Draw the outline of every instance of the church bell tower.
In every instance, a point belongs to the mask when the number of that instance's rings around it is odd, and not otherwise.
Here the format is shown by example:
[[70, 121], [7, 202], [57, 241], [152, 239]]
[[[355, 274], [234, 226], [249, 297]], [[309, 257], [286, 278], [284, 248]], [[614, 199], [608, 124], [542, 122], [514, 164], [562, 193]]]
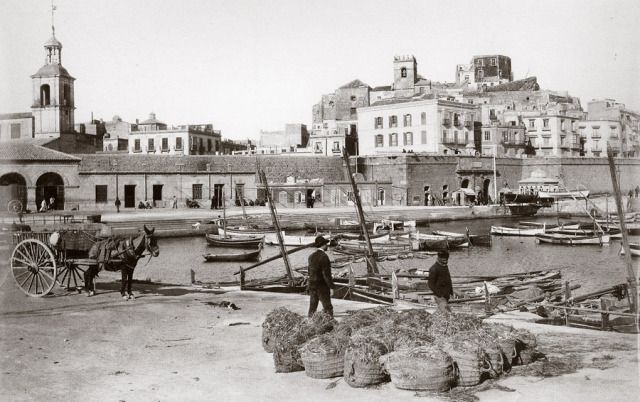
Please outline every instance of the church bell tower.
[[59, 137], [61, 133], [74, 132], [74, 79], [62, 65], [62, 43], [55, 38], [55, 28], [53, 22], [53, 14], [56, 6], [52, 6], [52, 37], [44, 44], [45, 54], [45, 63], [32, 77], [33, 96], [32, 111], [35, 122], [34, 134], [35, 138]]

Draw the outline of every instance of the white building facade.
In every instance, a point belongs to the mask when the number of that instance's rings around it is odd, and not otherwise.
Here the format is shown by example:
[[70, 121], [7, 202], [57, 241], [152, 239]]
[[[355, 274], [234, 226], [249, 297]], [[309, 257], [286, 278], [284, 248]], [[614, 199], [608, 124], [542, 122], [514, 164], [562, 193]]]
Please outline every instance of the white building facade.
[[474, 137], [474, 123], [479, 117], [479, 110], [476, 105], [462, 103], [440, 99], [431, 99], [415, 100], [408, 98], [378, 102], [371, 106], [358, 109], [358, 146], [360, 155], [368, 155], [403, 152], [442, 153], [451, 153], [455, 151], [466, 150], [468, 145], [473, 149]]

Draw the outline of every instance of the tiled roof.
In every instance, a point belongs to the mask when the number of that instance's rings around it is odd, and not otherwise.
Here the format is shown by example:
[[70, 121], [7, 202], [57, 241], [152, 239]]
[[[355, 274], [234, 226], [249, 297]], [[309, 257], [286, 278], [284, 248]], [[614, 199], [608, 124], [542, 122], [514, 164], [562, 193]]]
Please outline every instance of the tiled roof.
[[12, 113], [0, 114], [0, 120], [8, 120], [15, 119], [32, 118], [33, 116], [34, 115], [30, 112], [20, 112], [16, 113]]
[[40, 68], [35, 74], [31, 76], [32, 78], [39, 77], [45, 77], [64, 76], [72, 78], [68, 72], [65, 68], [58, 64], [48, 64]]
[[340, 87], [340, 89], [354, 88], [365, 87], [369, 87], [369, 85], [365, 83], [364, 83], [358, 79], [354, 79], [354, 80]]
[[54, 139], [31, 139], [29, 140], [15, 140], [4, 142], [0, 148], [0, 161], [80, 161], [80, 158], [61, 152], [47, 148], [43, 145]]
[[393, 104], [404, 103], [419, 101], [431, 99], [435, 99], [435, 96], [432, 94], [421, 94], [417, 96], [407, 97], [401, 97], [385, 99], [380, 100], [371, 104], [371, 106], [376, 106]]
[[381, 86], [375, 87], [371, 90], [374, 91], [387, 91], [391, 90], [391, 86], [389, 85], [387, 86]]

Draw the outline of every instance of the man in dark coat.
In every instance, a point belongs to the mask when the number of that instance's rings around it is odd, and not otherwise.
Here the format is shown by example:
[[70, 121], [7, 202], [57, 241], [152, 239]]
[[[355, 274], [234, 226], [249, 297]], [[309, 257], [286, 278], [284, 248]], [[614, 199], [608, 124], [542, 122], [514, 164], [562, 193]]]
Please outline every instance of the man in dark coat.
[[318, 302], [322, 302], [323, 310], [331, 316], [333, 316], [333, 307], [331, 301], [331, 291], [334, 287], [331, 272], [331, 262], [326, 252], [329, 241], [322, 236], [317, 236], [315, 240], [315, 245], [317, 248], [308, 258], [308, 271], [309, 275], [308, 284], [308, 290], [310, 297], [310, 301], [308, 315], [310, 317], [314, 314], [318, 306]]
[[448, 301], [451, 295], [454, 294], [451, 277], [448, 267], [449, 252], [446, 250], [440, 250], [437, 254], [437, 260], [431, 267], [429, 271], [428, 284], [429, 287], [434, 294], [439, 311], [444, 312], [451, 312], [451, 310]]

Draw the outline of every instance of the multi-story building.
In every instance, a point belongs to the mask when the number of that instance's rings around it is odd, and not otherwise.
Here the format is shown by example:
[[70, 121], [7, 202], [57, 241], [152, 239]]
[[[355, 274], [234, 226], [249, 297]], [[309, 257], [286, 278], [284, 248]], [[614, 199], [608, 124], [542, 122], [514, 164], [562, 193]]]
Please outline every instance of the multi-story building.
[[381, 153], [414, 152], [443, 153], [475, 153], [474, 136], [474, 126], [479, 116], [479, 111], [476, 105], [451, 101], [425, 96], [393, 99], [376, 102], [371, 106], [358, 109], [358, 125], [359, 129], [358, 144], [360, 155], [371, 155]]
[[640, 156], [640, 113], [629, 109], [623, 104], [611, 99], [589, 101], [587, 108], [587, 119], [580, 122], [579, 126], [585, 143], [586, 156], [606, 156], [607, 144], [611, 147], [614, 155], [625, 156]]
[[496, 122], [486, 125], [482, 123], [481, 153], [485, 155], [493, 155], [494, 151], [496, 156], [520, 156], [524, 154], [527, 143], [526, 128], [523, 124], [513, 121], [506, 123]]
[[580, 156], [582, 149], [580, 137], [578, 130], [578, 122], [582, 117], [582, 113], [573, 113], [560, 109], [550, 109], [546, 111], [527, 111], [518, 113], [518, 117], [522, 118], [527, 129], [527, 139], [536, 150], [536, 155], [553, 156]]
[[470, 88], [478, 89], [479, 88], [487, 88], [513, 81], [513, 74], [511, 68], [511, 58], [501, 55], [482, 55], [480, 56], [474, 56], [469, 64], [460, 64], [456, 66], [456, 84], [460, 86], [466, 85]]
[[275, 154], [296, 152], [300, 148], [306, 148], [309, 141], [309, 133], [305, 124], [285, 124], [284, 130], [270, 131], [260, 130], [260, 138], [258, 142], [256, 152], [263, 154]]
[[12, 140], [26, 139], [33, 138], [34, 128], [34, 118], [32, 112], [27, 112], [25, 113], [16, 113], [0, 114], [0, 142], [4, 142]]
[[350, 155], [358, 155], [357, 142], [358, 135], [357, 132], [357, 120], [338, 121], [334, 120], [328, 120], [314, 126], [313, 134], [310, 138], [309, 145], [309, 151], [316, 155], [335, 156], [342, 156], [342, 147], [345, 147]]
[[214, 130], [212, 124], [190, 125], [183, 125], [168, 129], [166, 124], [156, 119], [156, 115], [152, 112], [149, 119], [138, 124], [138, 130], [130, 132], [128, 145], [130, 154], [141, 154], [194, 155], [211, 155], [223, 153], [220, 131]]

